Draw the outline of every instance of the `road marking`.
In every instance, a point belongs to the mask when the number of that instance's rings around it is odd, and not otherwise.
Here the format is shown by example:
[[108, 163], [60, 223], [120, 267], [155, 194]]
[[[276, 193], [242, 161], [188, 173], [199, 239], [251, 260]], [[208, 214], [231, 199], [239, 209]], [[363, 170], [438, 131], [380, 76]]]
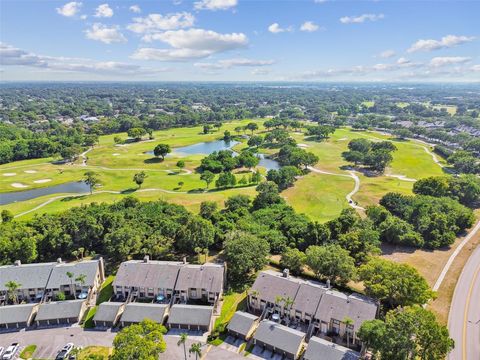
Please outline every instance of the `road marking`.
[[468, 313], [472, 291], [479, 273], [480, 273], [480, 266], [478, 266], [475, 273], [472, 281], [470, 285], [467, 297], [466, 302], [464, 313], [464, 323], [463, 327], [462, 344], [462, 356], [463, 360], [467, 360], [466, 353], [466, 341], [467, 321]]

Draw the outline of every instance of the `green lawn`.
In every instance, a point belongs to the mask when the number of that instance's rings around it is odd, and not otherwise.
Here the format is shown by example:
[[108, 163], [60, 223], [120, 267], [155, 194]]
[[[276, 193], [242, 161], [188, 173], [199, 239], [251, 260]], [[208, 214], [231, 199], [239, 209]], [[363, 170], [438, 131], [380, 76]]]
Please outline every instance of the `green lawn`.
[[98, 305], [102, 303], [103, 302], [109, 301], [113, 294], [113, 288], [112, 284], [115, 278], [115, 276], [113, 275], [109, 275], [105, 280], [102, 285], [98, 294], [96, 304]]
[[79, 351], [77, 358], [79, 360], [89, 360], [93, 359], [98, 360], [107, 360], [112, 351], [111, 352], [111, 348], [100, 346], [89, 346]]
[[20, 358], [23, 359], [31, 359], [37, 347], [37, 345], [33, 344], [26, 346], [20, 354]]
[[245, 310], [246, 306], [246, 293], [244, 292], [236, 293], [238, 292], [233, 292], [223, 295], [223, 303], [220, 316], [216, 319], [215, 324], [215, 329], [223, 325], [228, 323], [234, 314], [238, 310]]

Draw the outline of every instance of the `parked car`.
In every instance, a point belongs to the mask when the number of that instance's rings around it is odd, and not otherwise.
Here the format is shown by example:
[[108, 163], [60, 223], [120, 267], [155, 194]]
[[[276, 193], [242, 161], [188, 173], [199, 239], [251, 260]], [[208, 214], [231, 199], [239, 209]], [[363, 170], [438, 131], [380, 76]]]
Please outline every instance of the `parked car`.
[[2, 360], [9, 360], [13, 359], [19, 348], [19, 344], [17, 343], [12, 343], [5, 351], [2, 357]]
[[74, 344], [72, 343], [67, 343], [60, 351], [57, 355], [56, 358], [56, 360], [61, 360], [68, 359], [68, 356], [73, 349], [74, 348]]

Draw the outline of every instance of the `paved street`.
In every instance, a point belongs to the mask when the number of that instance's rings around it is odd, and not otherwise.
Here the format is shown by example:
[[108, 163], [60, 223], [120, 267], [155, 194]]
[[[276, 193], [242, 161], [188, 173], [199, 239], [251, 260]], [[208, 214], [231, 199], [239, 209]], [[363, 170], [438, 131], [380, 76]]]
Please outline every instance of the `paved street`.
[[448, 328], [449, 326], [450, 336], [455, 340], [455, 348], [449, 356], [449, 360], [476, 360], [480, 359], [480, 247], [477, 247], [468, 260], [461, 274], [456, 286], [450, 310]]
[[[20, 342], [21, 348], [19, 352], [26, 346], [33, 344], [37, 344], [37, 349], [35, 353], [35, 358], [48, 359], [54, 359], [59, 350], [67, 343], [71, 342], [78, 346], [85, 347], [94, 345], [111, 347], [116, 333], [109, 331], [85, 330], [79, 327], [57, 327], [44, 329], [4, 333], [0, 333], [0, 346], [6, 347], [14, 342]], [[190, 356], [188, 350], [193, 342], [200, 342], [204, 343], [203, 352], [207, 356], [203, 359], [220, 360], [238, 360], [246, 358], [222, 347], [210, 347], [205, 344], [205, 337], [191, 334], [186, 345], [188, 358], [195, 359], [194, 355]], [[177, 346], [179, 337], [176, 333], [165, 335], [165, 340], [167, 344], [167, 351], [159, 357], [162, 359], [184, 359], [184, 353], [183, 346]]]

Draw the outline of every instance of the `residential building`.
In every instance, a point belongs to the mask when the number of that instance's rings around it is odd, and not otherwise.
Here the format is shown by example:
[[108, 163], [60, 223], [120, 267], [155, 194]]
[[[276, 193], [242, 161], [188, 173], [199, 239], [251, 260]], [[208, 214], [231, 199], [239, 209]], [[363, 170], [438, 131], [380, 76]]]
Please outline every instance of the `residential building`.
[[304, 355], [303, 360], [357, 360], [360, 358], [360, 354], [340, 345], [339, 345], [318, 337], [313, 337], [308, 341], [308, 346]]
[[295, 360], [299, 358], [305, 344], [305, 338], [306, 334], [302, 332], [277, 323], [269, 320], [262, 320], [259, 325], [253, 336], [253, 342], [255, 345], [263, 347], [275, 353], [281, 354], [284, 358]]
[[81, 321], [87, 308], [85, 300], [71, 300], [69, 301], [64, 301], [44, 303], [40, 304], [35, 320], [35, 321], [38, 326], [42, 326], [66, 324], [73, 324]]
[[93, 318], [93, 321], [96, 327], [101, 327], [110, 328], [116, 326], [124, 309], [125, 304], [120, 302], [104, 302], [99, 305]]
[[194, 300], [195, 301], [202, 301], [211, 304], [215, 304], [220, 297], [223, 291], [225, 279], [225, 265], [221, 264], [205, 263], [207, 264], [199, 265], [185, 264], [180, 269], [175, 287], [175, 297], [184, 303]]
[[227, 326], [227, 329], [230, 334], [234, 336], [248, 341], [251, 337], [255, 331], [258, 325], [259, 321], [259, 317], [255, 315], [246, 312], [240, 311], [236, 311], [234, 315]]
[[146, 303], [127, 303], [120, 319], [121, 326], [127, 326], [132, 324], [139, 323], [146, 319], [149, 319], [162, 325], [168, 312], [168, 305], [164, 304]]
[[134, 294], [140, 298], [155, 298], [160, 295], [164, 297], [167, 301], [171, 298], [174, 292], [177, 279], [180, 268], [185, 264], [182, 262], [174, 262], [158, 261], [150, 260], [147, 255], [143, 260], [131, 260], [122, 263], [119, 268], [113, 284], [112, 283], [114, 292], [117, 297], [128, 298], [130, 294]]
[[169, 329], [178, 329], [193, 330], [207, 332], [211, 330], [212, 324], [213, 306], [192, 305], [180, 304], [176, 304], [171, 307], [168, 322]]
[[8, 306], [0, 306], [0, 329], [17, 329], [26, 328], [30, 326], [35, 315], [38, 309], [38, 304], [31, 303], [33, 304], [24, 304]]

